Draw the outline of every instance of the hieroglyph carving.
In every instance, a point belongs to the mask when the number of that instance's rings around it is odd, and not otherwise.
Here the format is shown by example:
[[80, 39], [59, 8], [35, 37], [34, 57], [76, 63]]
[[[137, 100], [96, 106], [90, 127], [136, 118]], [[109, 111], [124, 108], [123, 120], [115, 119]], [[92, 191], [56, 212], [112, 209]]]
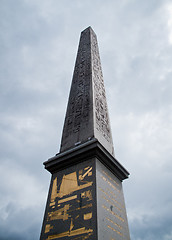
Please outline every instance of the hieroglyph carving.
[[92, 55], [91, 53], [92, 59], [92, 74], [94, 91], [95, 111], [96, 129], [101, 132], [105, 139], [109, 142], [111, 142], [110, 124], [109, 122], [107, 105], [105, 91], [103, 77], [100, 60], [99, 54], [98, 47], [97, 39], [95, 34], [92, 34], [91, 37], [92, 37], [91, 42], [92, 46], [91, 47]]
[[69, 98], [69, 103], [67, 111], [68, 111], [65, 128], [65, 137], [67, 137], [73, 133], [80, 131], [81, 125], [81, 124], [89, 122], [88, 121], [90, 109], [90, 76], [90, 62], [89, 60], [91, 56], [87, 56], [91, 54], [88, 50], [88, 38], [87, 34], [90, 32], [86, 32], [86, 33], [82, 35], [82, 39], [81, 39], [77, 56], [73, 78], [70, 97]]
[[62, 138], [61, 147], [60, 151], [62, 152], [81, 143], [88, 141], [94, 137], [106, 148], [107, 148], [109, 152], [113, 154], [113, 147], [109, 121], [107, 105], [103, 78], [99, 54], [98, 47], [97, 39], [95, 34], [91, 28], [89, 28], [82, 32], [77, 56], [75, 66], [71, 88], [67, 110], [63, 133]]

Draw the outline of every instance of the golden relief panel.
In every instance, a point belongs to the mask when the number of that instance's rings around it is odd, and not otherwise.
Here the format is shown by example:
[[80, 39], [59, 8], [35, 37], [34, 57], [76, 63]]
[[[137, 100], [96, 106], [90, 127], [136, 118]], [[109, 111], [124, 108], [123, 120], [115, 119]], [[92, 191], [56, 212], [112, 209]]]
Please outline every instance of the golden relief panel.
[[84, 178], [91, 172], [92, 168], [91, 166], [91, 168], [87, 170], [84, 174], [80, 174], [79, 176], [79, 180], [83, 183], [85, 184], [79, 185], [78, 186], [78, 182], [76, 172], [71, 173], [63, 176], [62, 180], [60, 184], [60, 188], [58, 192], [57, 187], [58, 187], [57, 182], [57, 177], [53, 180], [53, 184], [51, 198], [51, 202], [50, 204], [54, 203], [55, 198], [61, 198], [67, 195], [69, 195], [78, 190], [83, 189], [87, 187], [92, 186], [93, 182], [92, 181], [88, 182], [89, 181], [84, 181]]
[[[72, 239], [72, 240], [76, 239], [88, 239], [93, 233], [93, 227], [91, 223], [93, 215], [93, 190], [92, 188], [93, 184], [92, 173], [93, 169], [92, 166], [86, 166], [75, 171], [62, 174], [54, 174], [54, 177], [52, 181], [52, 187], [50, 195], [50, 199], [48, 205], [48, 212], [46, 218], [46, 222], [44, 232], [47, 240], [54, 239], [63, 239], [72, 237]], [[75, 236], [77, 238], [73, 238]]]

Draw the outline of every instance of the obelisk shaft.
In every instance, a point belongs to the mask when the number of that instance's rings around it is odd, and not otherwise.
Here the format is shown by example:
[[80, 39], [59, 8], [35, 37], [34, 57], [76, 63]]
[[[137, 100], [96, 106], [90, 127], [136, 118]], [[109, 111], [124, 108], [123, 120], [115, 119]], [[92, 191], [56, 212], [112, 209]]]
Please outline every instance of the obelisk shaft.
[[89, 30], [82, 32], [75, 66], [73, 77], [68, 104], [62, 137], [60, 153], [68, 149], [76, 146], [77, 144], [85, 142], [89, 139], [93, 138], [94, 134], [93, 127], [93, 104], [92, 97], [93, 99], [92, 92], [92, 84], [91, 77], [92, 79], [91, 60], [91, 50], [90, 31]]
[[83, 143], [95, 138], [113, 155], [113, 146], [111, 133], [108, 112], [103, 79], [96, 35], [90, 26], [82, 32], [81, 35], [78, 51], [72, 82], [69, 99], [66, 115], [62, 137], [61, 144], [60, 152], [63, 152], [76, 146]]

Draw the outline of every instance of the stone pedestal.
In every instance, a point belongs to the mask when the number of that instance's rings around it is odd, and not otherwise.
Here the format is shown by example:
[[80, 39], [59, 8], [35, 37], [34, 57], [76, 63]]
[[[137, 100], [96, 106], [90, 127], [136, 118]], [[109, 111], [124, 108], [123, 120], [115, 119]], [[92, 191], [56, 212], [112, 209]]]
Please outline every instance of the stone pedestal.
[[50, 188], [41, 235], [41, 240], [57, 239], [62, 240], [66, 239], [79, 240], [86, 239], [103, 240], [105, 239], [126, 240], [130, 239], [122, 187], [122, 180], [128, 177], [128, 173], [116, 159], [95, 139], [90, 141], [73, 149], [57, 155], [44, 163], [46, 169], [52, 173]]

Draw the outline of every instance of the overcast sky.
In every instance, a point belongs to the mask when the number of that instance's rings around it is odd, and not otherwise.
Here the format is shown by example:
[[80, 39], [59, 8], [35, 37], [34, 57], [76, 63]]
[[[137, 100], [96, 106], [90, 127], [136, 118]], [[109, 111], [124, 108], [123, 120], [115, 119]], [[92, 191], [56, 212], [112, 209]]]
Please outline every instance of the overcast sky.
[[40, 233], [50, 180], [50, 173], [45, 170], [42, 163], [59, 152], [59, 147], [71, 80], [81, 31], [90, 25], [97, 34], [104, 78], [116, 157], [130, 173], [130, 178], [123, 183], [130, 231], [132, 240], [172, 240], [172, 153], [171, 149], [172, 137], [172, 104], [171, 100], [172, 82], [172, 0], [89, 0], [85, 1], [77, 0], [0, 0], [0, 62], [0, 109], [1, 113], [0, 124], [0, 240], [37, 240]]

